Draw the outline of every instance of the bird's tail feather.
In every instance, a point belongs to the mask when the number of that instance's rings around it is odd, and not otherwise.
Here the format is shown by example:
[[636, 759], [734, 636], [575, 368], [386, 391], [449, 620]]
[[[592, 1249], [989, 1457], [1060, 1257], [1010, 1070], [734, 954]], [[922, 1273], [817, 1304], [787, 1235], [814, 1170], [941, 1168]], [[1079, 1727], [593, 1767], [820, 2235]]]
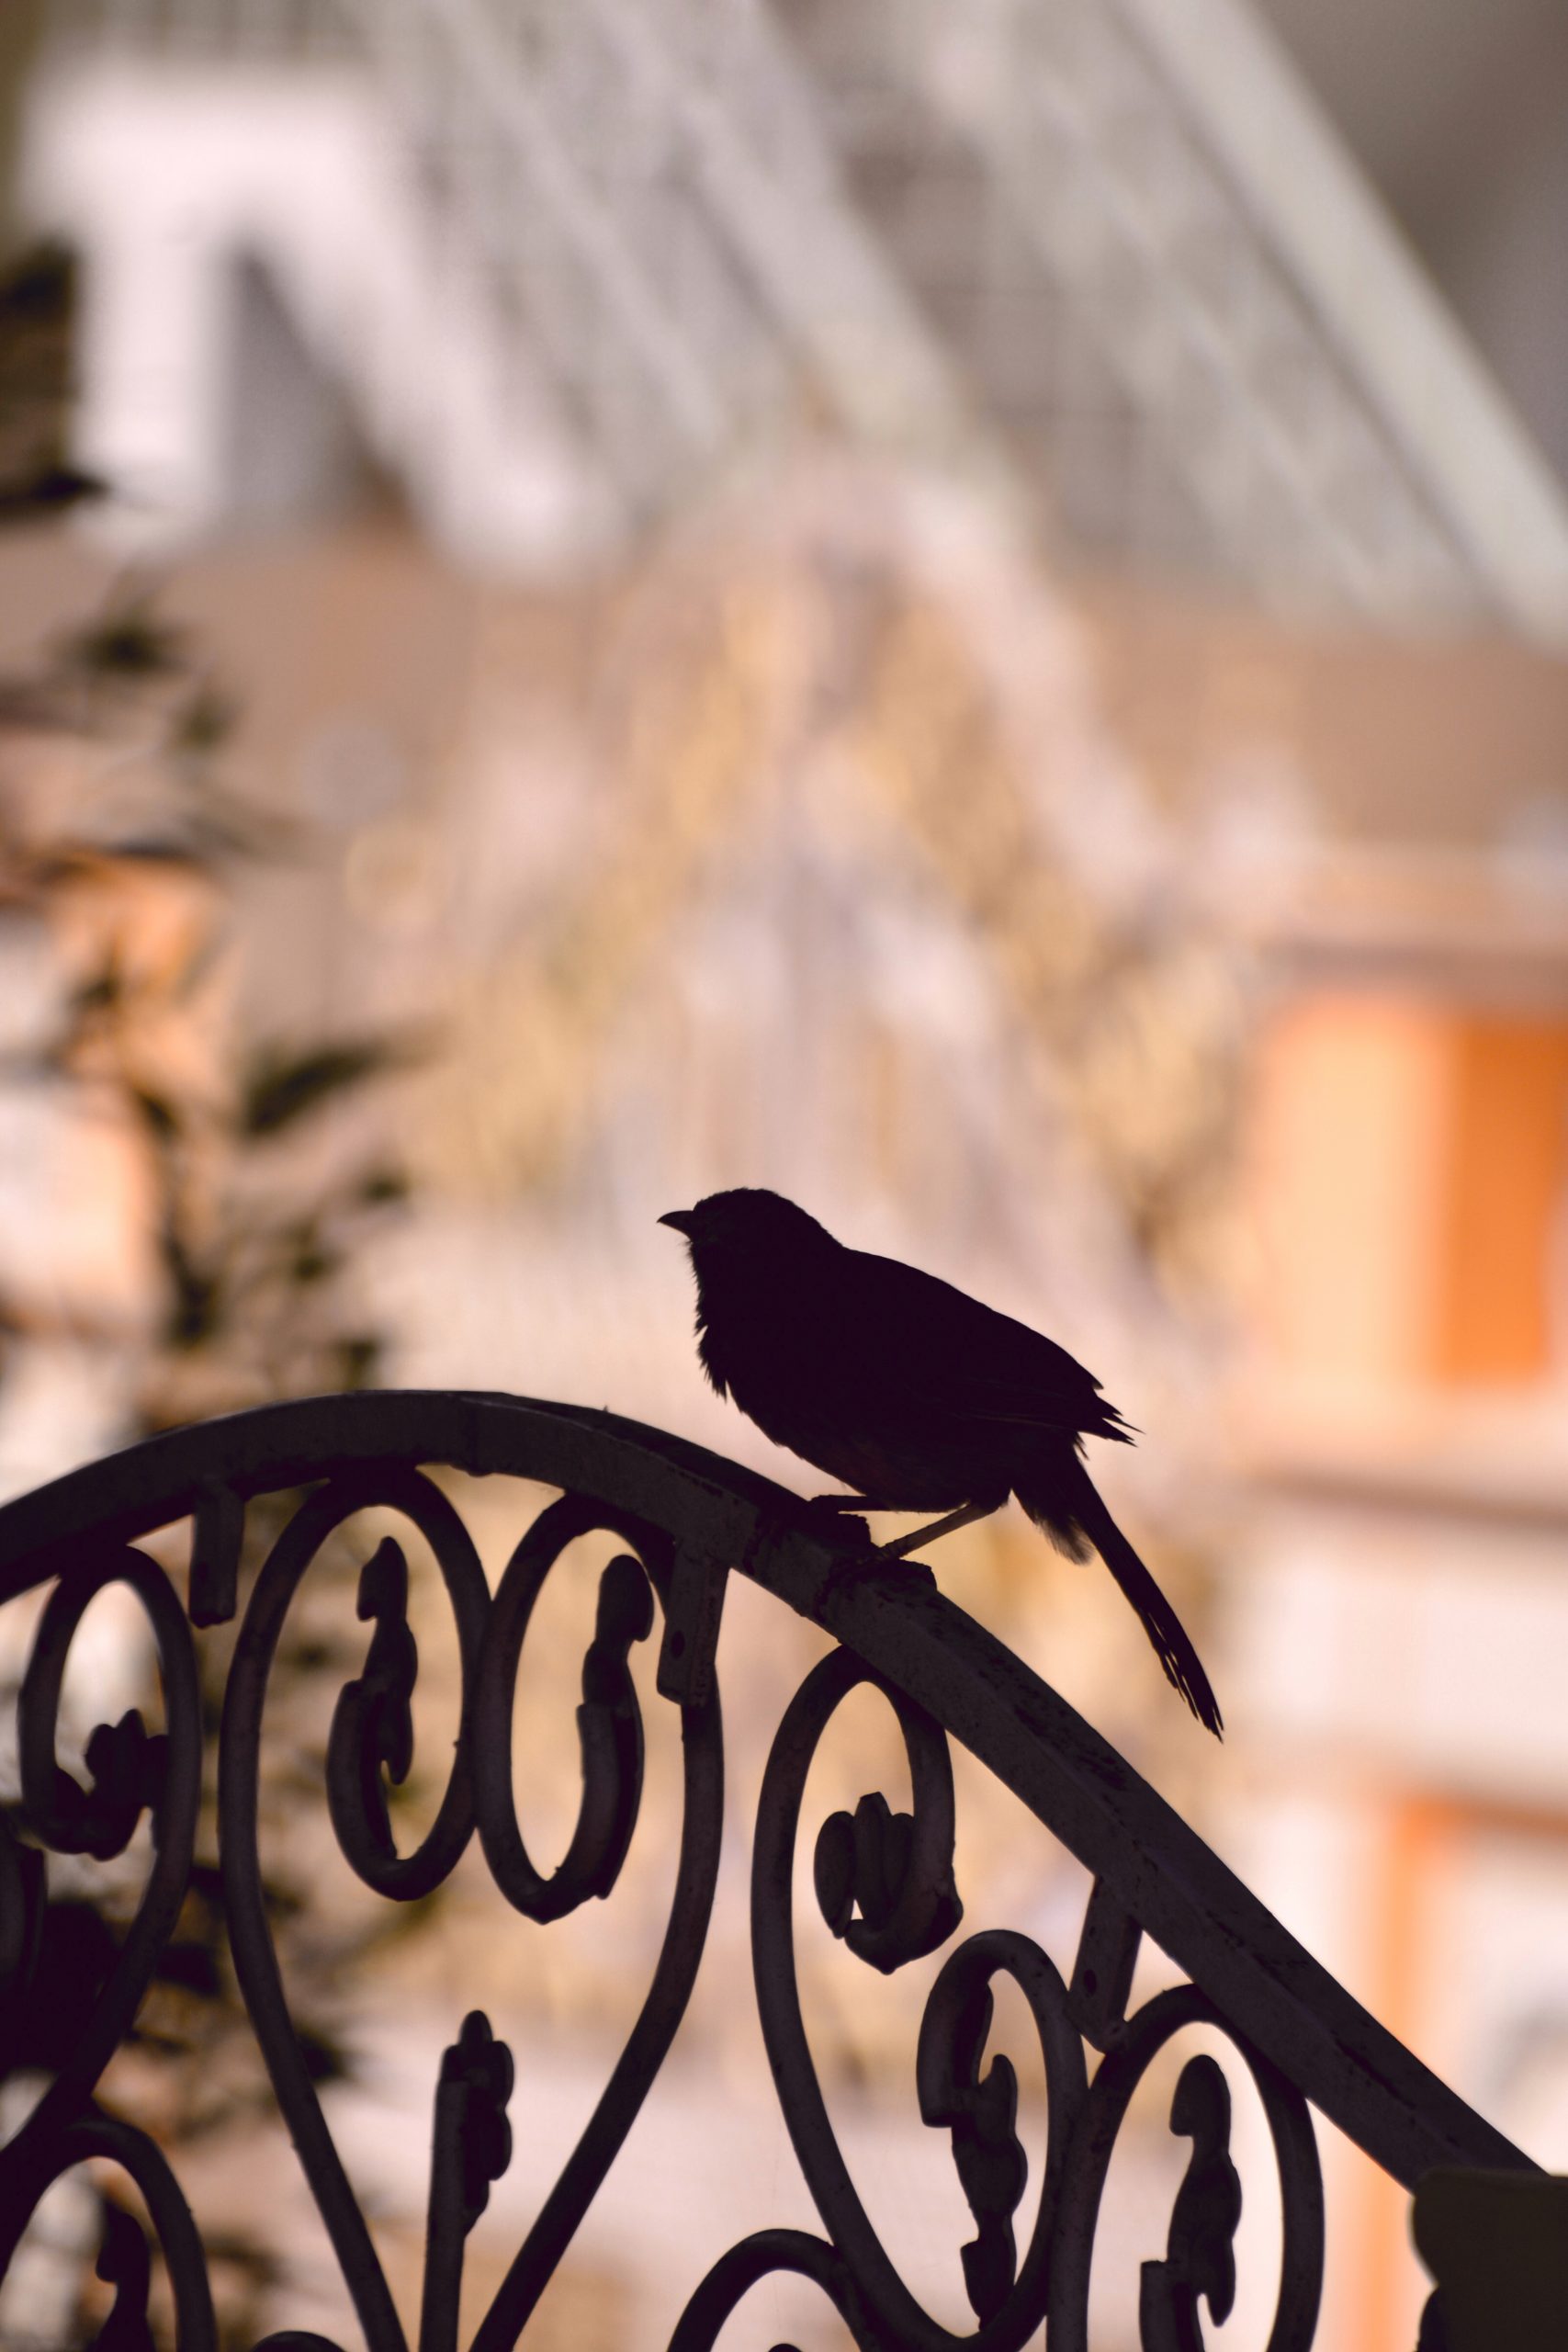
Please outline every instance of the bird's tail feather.
[[1211, 1685], [1189, 1635], [1157, 1584], [1114, 1521], [1086, 1471], [1073, 1481], [1068, 1510], [1063, 1510], [1060, 1488], [1049, 1502], [1034, 1496], [1026, 1488], [1015, 1489], [1021, 1505], [1038, 1526], [1070, 1556], [1082, 1556], [1082, 1539], [1086, 1537], [1098, 1552], [1141, 1621], [1167, 1676], [1198, 1720], [1217, 1737], [1223, 1737], [1223, 1719]]

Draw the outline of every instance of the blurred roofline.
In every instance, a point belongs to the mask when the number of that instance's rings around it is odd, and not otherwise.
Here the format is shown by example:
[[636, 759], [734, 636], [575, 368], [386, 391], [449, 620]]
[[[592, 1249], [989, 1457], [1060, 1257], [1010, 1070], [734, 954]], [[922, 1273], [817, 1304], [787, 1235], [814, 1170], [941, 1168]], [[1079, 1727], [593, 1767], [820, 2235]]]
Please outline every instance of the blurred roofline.
[[1117, 0], [1179, 86], [1215, 147], [1259, 209], [1325, 322], [1354, 353], [1365, 388], [1397, 422], [1402, 440], [1423, 469], [1428, 489], [1506, 598], [1512, 618], [1530, 634], [1554, 644], [1568, 642], [1568, 496], [1295, 67], [1268, 26], [1235, 0]]

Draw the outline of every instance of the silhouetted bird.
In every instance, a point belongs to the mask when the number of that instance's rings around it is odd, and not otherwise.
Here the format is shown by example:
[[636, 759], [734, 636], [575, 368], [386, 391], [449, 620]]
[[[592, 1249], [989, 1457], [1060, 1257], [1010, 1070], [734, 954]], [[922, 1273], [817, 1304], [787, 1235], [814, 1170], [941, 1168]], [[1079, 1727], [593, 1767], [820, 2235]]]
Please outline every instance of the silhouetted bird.
[[856, 1491], [821, 1499], [836, 1509], [947, 1513], [882, 1552], [892, 1557], [1000, 1508], [1013, 1493], [1032, 1520], [1071, 1558], [1096, 1548], [1141, 1620], [1168, 1677], [1200, 1721], [1219, 1736], [1223, 1721], [1209, 1681], [1183, 1625], [1101, 1500], [1081, 1460], [1085, 1434], [1130, 1443], [1132, 1431], [1085, 1368], [1053, 1341], [919, 1269], [843, 1247], [799, 1206], [767, 1190], [743, 1189], [716, 1193], [660, 1220], [687, 1237], [697, 1288], [698, 1352], [709, 1380], [775, 1441]]

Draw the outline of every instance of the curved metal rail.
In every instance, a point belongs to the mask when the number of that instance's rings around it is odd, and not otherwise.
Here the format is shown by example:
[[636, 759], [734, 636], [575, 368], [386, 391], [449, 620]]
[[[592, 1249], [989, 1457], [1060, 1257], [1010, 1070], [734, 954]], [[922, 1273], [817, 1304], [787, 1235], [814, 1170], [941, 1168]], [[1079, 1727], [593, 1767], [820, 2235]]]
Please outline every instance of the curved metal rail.
[[[1407, 2188], [1436, 2165], [1530, 2170], [1529, 2161], [1425, 2068], [1339, 1986], [1131, 1767], [1025, 1665], [916, 1574], [885, 1566], [776, 1485], [662, 1432], [606, 1414], [491, 1394], [385, 1392], [276, 1405], [157, 1438], [71, 1475], [0, 1510], [0, 1604], [49, 1584], [20, 1696], [21, 1799], [15, 1829], [0, 1820], [0, 2056], [35, 1968], [45, 1895], [42, 1852], [114, 1856], [150, 1811], [153, 1856], [137, 1911], [73, 2052], [0, 2156], [0, 2272], [49, 2182], [91, 2155], [118, 2162], [139, 2189], [172, 2280], [182, 2352], [216, 2343], [205, 2256], [177, 2180], [152, 2138], [96, 2104], [96, 2083], [133, 2018], [185, 1896], [202, 1779], [194, 1632], [236, 1616], [246, 1504], [263, 1494], [297, 1498], [245, 1599], [227, 1684], [219, 1759], [220, 1851], [232, 1962], [276, 2093], [373, 2352], [407, 2352], [378, 2256], [293, 2036], [256, 1851], [260, 1742], [270, 1670], [292, 1600], [326, 1539], [362, 1509], [398, 1513], [426, 1538], [446, 1584], [463, 1671], [461, 1728], [436, 1817], [414, 1851], [396, 1848], [387, 1792], [409, 1770], [416, 1665], [401, 1546], [387, 1538], [363, 1565], [358, 1612], [372, 1627], [365, 1666], [337, 1699], [325, 1791], [340, 1851], [367, 1885], [394, 1902], [427, 1894], [449, 1874], [477, 1830], [494, 1885], [518, 1913], [547, 1923], [614, 1887], [637, 1821], [644, 1733], [628, 1654], [662, 1620], [657, 1689], [682, 1721], [683, 1814], [668, 1928], [644, 2004], [608, 2085], [473, 2338], [476, 2352], [513, 2347], [623, 2143], [683, 2016], [704, 1946], [719, 1856], [724, 1751], [713, 1659], [728, 1576], [740, 1573], [838, 1639], [784, 1713], [765, 1771], [752, 1853], [752, 1958], [761, 2021], [781, 2104], [826, 2234], [768, 2230], [734, 2246], [694, 2289], [671, 2352], [703, 2352], [757, 2279], [787, 2269], [814, 2280], [862, 2346], [1013, 2352], [1047, 2324], [1052, 2352], [1081, 2352], [1099, 2202], [1129, 2098], [1170, 2037], [1199, 2023], [1227, 2036], [1257, 2085], [1275, 2149], [1284, 2249], [1269, 2352], [1305, 2352], [1314, 2335], [1324, 2258], [1322, 2195], [1311, 2109], [1316, 2108]], [[838, 1705], [863, 1682], [888, 1700], [907, 1750], [914, 1797], [901, 1816], [874, 1791], [818, 1828], [814, 1883], [825, 1923], [863, 1963], [886, 1973], [945, 1948], [920, 2030], [916, 2075], [923, 2120], [946, 2132], [977, 2233], [962, 2253], [975, 2332], [956, 2336], [919, 2303], [874, 2233], [834, 2136], [814, 2068], [795, 1978], [792, 1884], [807, 1767]], [[568, 1854], [549, 1874], [529, 1858], [513, 1804], [507, 1729], [530, 1611], [562, 1551], [594, 1529], [625, 1545], [604, 1570], [578, 1713], [583, 1792]], [[1021, 1933], [959, 1934], [950, 1738], [964, 1744], [1093, 1874], [1093, 1888], [1070, 1973]], [[435, 2087], [431, 2200], [420, 2352], [456, 2346], [464, 2243], [508, 2160], [512, 2057], [476, 2011], [444, 2056]], [[1201, 2300], [1217, 2321], [1230, 2309], [1239, 2188], [1229, 2158], [1229, 2095], [1221, 2067], [1202, 2055], [1180, 2071], [1171, 2128], [1193, 2142], [1163, 2259], [1142, 2266], [1141, 2337], [1146, 2352], [1201, 2346]], [[92, 1735], [85, 1789], [55, 1761], [56, 1721], [66, 1655], [88, 1601], [115, 1581], [137, 1596], [160, 1657], [165, 1728], [152, 1736], [135, 1713]], [[1051, 2110], [1036, 2220], [1021, 2253], [1013, 2228], [1027, 2174], [1011, 2062], [987, 2051], [996, 1979], [1019, 1986], [1041, 2042]], [[428, 1473], [442, 1467], [553, 1486], [491, 1595], [458, 1509]], [[120, 2235], [99, 2267], [118, 2287], [115, 2327], [146, 2303], [146, 2251]], [[1146, 1934], [1190, 1980], [1127, 2013], [1134, 1961]], [[193, 1524], [186, 1600], [139, 1539], [186, 1518]]]

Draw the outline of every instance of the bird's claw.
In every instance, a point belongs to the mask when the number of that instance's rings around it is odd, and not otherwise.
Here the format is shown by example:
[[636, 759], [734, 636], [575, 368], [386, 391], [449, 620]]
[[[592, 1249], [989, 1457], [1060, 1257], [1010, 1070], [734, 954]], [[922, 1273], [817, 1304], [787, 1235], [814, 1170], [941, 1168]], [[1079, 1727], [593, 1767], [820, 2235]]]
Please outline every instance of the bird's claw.
[[804, 1501], [801, 1509], [818, 1538], [828, 1542], [841, 1554], [847, 1546], [853, 1546], [852, 1556], [840, 1559], [830, 1571], [823, 1591], [829, 1595], [847, 1582], [877, 1566], [897, 1571], [900, 1576], [937, 1589], [934, 1573], [927, 1562], [910, 1555], [902, 1546], [910, 1539], [882, 1545], [873, 1544], [867, 1519], [846, 1506], [846, 1499], [836, 1497], [816, 1497]]
[[848, 1586], [878, 1578], [878, 1570], [896, 1572], [899, 1584], [917, 1582], [934, 1591], [939, 1589], [933, 1570], [925, 1561], [897, 1557], [887, 1561], [879, 1550], [874, 1549], [839, 1558], [829, 1570], [820, 1589], [819, 1600], [827, 1603]]
[[821, 1539], [838, 1545], [848, 1544], [868, 1550], [872, 1548], [870, 1529], [865, 1519], [829, 1498], [816, 1498], [803, 1502], [803, 1511], [812, 1525], [812, 1532]]

